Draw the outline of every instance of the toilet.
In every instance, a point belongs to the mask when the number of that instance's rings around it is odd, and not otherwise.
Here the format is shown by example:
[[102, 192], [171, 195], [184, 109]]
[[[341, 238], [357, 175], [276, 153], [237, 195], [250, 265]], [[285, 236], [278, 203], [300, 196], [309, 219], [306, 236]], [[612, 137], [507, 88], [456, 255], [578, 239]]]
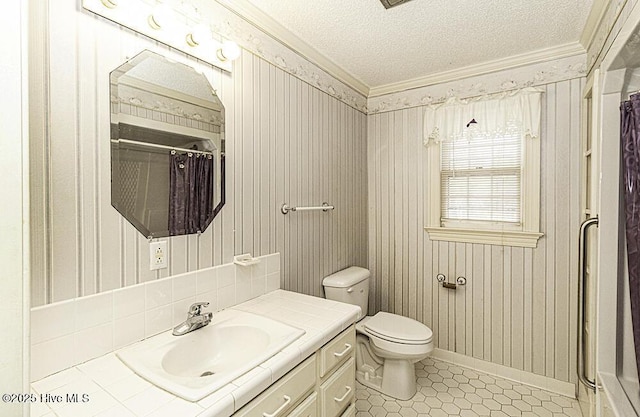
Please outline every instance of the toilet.
[[369, 270], [359, 267], [350, 267], [323, 278], [323, 285], [327, 299], [361, 306], [361, 313], [356, 324], [356, 378], [359, 383], [392, 397], [403, 400], [409, 400], [416, 392], [415, 363], [429, 356], [433, 349], [432, 332], [427, 326], [413, 319], [385, 312], [380, 312], [373, 316], [364, 316], [368, 310]]

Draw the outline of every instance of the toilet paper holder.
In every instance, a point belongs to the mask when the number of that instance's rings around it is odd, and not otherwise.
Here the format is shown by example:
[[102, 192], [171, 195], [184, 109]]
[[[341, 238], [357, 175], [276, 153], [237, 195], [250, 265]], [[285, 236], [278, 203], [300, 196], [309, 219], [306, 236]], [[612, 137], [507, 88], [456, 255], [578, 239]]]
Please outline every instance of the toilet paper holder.
[[444, 288], [456, 290], [458, 286], [462, 286], [466, 285], [466, 278], [462, 276], [457, 277], [456, 282], [457, 283], [450, 283], [446, 281], [446, 277], [445, 275], [440, 273], [436, 275], [436, 277], [437, 281], [441, 283]]

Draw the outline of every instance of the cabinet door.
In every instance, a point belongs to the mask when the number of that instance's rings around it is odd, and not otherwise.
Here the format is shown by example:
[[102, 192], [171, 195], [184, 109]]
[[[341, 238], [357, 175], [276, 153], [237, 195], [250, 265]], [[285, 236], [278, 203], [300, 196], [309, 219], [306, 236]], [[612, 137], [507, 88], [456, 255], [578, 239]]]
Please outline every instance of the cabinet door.
[[320, 394], [322, 413], [322, 417], [336, 417], [350, 404], [355, 394], [355, 360], [351, 357], [347, 362], [332, 375], [320, 388]]
[[275, 384], [253, 400], [235, 414], [234, 416], [241, 417], [279, 417], [287, 415], [294, 405], [302, 399], [306, 393], [310, 391], [316, 384], [316, 356], [314, 355], [288, 373]]
[[355, 348], [355, 328], [352, 326], [336, 337], [321, 349], [320, 354], [320, 377], [324, 377], [331, 369], [351, 356], [352, 356]]

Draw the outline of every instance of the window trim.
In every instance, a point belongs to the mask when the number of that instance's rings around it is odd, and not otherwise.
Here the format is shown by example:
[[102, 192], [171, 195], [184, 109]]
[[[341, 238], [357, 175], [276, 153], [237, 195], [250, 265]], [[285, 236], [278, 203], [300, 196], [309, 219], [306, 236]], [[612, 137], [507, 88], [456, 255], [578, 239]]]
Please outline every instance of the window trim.
[[522, 187], [521, 192], [522, 203], [521, 221], [522, 225], [521, 230], [504, 230], [455, 227], [441, 227], [441, 192], [440, 173], [441, 169], [440, 158], [441, 144], [432, 140], [427, 143], [427, 184], [429, 184], [427, 195], [428, 203], [427, 224], [424, 228], [431, 240], [525, 247], [535, 248], [539, 239], [544, 234], [540, 232], [540, 138], [526, 135], [523, 139]]

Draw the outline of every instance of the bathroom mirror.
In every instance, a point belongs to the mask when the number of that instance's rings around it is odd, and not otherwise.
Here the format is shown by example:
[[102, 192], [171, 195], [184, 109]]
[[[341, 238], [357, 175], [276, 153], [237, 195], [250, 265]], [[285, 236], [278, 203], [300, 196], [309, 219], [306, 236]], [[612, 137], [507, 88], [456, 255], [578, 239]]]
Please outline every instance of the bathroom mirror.
[[205, 76], [188, 65], [172, 61], [156, 53], [143, 51], [110, 73], [111, 121], [111, 203], [144, 237], [153, 238], [204, 232], [225, 203], [224, 107]]

